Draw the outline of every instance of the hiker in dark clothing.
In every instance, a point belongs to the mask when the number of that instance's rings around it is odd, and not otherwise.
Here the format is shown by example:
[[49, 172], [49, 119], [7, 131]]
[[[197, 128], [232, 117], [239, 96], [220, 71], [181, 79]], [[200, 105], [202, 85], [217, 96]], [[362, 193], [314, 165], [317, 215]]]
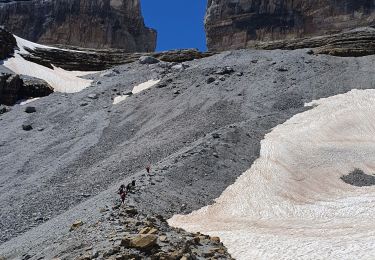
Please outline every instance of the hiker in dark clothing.
[[146, 165], [146, 170], [148, 174], [150, 174], [151, 166], [149, 164], [147, 167]]
[[132, 180], [132, 186], [135, 187], [136, 183], [136, 181], [134, 180]]
[[126, 189], [124, 184], [122, 184], [119, 189], [118, 192], [118, 193], [120, 196], [122, 203], [123, 204], [125, 203], [126, 193]]
[[129, 184], [131, 183], [127, 184], [126, 189], [127, 192], [130, 192], [132, 188], [131, 184]]

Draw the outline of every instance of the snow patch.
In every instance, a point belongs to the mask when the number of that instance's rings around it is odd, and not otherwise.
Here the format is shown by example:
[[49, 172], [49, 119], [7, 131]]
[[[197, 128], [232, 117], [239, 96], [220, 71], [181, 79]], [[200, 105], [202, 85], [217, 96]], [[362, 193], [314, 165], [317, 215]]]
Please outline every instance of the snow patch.
[[114, 98], [113, 105], [119, 104], [120, 103], [126, 100], [127, 97], [129, 97], [129, 95], [120, 95], [122, 96], [118, 96]]
[[15, 36], [17, 41], [17, 46], [20, 48], [15, 53], [14, 57], [5, 60], [3, 65], [7, 68], [11, 70], [15, 73], [29, 76], [45, 80], [49, 84], [53, 87], [55, 91], [61, 92], [72, 93], [78, 92], [82, 90], [91, 85], [92, 81], [87, 79], [80, 78], [80, 76], [91, 74], [96, 72], [69, 71], [53, 66], [53, 69], [48, 68], [38, 64], [25, 60], [20, 54], [28, 53], [25, 47], [32, 49], [38, 48], [51, 49], [58, 49], [34, 43], [23, 39], [19, 37]]
[[20, 102], [20, 105], [23, 106], [27, 104], [31, 103], [41, 98], [33, 98], [31, 99], [30, 99]]
[[160, 80], [149, 80], [149, 81], [142, 83], [138, 85], [133, 88], [132, 93], [135, 94], [139, 93], [149, 88], [150, 88], [160, 82]]
[[261, 143], [260, 157], [255, 161], [251, 168], [239, 177], [235, 183], [226, 189], [213, 205], [205, 207], [186, 216], [176, 215], [169, 220], [170, 225], [180, 227], [192, 232], [201, 232], [220, 237], [235, 259], [372, 259], [375, 254], [375, 225], [373, 219], [375, 212], [375, 187], [354, 187], [343, 182], [340, 177], [358, 168], [370, 174], [375, 172], [375, 90], [353, 90], [348, 93], [318, 100], [306, 105], [315, 105], [311, 110], [296, 115], [286, 122], [274, 128]]
[[[160, 80], [149, 80], [149, 81], [142, 83], [138, 85], [133, 88], [132, 93], [135, 94], [139, 93], [149, 88], [150, 88], [160, 82]], [[119, 104], [120, 103], [124, 101], [130, 95], [122, 95], [114, 98], [113, 105]]]

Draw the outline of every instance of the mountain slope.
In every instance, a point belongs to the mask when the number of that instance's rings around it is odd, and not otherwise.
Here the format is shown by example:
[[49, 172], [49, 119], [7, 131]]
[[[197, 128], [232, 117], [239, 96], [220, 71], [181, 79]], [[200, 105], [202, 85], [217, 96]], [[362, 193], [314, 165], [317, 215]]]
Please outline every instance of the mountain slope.
[[[305, 102], [346, 92], [352, 89], [365, 89], [374, 88], [374, 56], [341, 58], [322, 55], [308, 55], [307, 50], [285, 51], [256, 51], [244, 50], [223, 53], [199, 60], [191, 61], [177, 67], [169, 63], [142, 65], [137, 62], [117, 67], [113, 70], [85, 77], [93, 81], [92, 86], [74, 94], [55, 93], [32, 103], [38, 112], [26, 115], [22, 106], [15, 105], [10, 112], [1, 115], [0, 170], [1, 242], [0, 255], [21, 255], [26, 252], [39, 257], [42, 251], [54, 238], [66, 234], [73, 218], [95, 223], [98, 208], [116, 199], [115, 191], [119, 184], [137, 180], [137, 192], [128, 198], [128, 203], [149, 214], [160, 214], [168, 218], [177, 213], [188, 213], [213, 202], [243, 172], [247, 170], [259, 156], [260, 140], [274, 127], [284, 122], [292, 116], [307, 109], [302, 106]], [[113, 99], [128, 92], [141, 83], [158, 79], [162, 80], [157, 84], [114, 105]], [[34, 130], [25, 133], [21, 124], [31, 124]], [[153, 176], [146, 176], [144, 168], [150, 163]]]

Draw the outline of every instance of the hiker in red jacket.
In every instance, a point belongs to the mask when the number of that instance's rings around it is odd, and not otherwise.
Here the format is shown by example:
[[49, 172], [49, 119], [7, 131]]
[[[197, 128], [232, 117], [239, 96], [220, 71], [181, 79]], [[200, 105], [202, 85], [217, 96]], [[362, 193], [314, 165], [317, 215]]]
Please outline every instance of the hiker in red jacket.
[[122, 203], [123, 204], [125, 203], [126, 193], [126, 189], [124, 184], [122, 184], [119, 189], [118, 192], [118, 193], [120, 196]]

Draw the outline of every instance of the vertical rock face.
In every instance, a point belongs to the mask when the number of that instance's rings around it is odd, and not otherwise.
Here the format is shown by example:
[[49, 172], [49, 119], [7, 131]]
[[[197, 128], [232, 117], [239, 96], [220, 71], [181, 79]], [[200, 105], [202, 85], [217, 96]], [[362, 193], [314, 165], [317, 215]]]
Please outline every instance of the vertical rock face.
[[156, 32], [144, 25], [144, 21], [141, 13], [140, 0], [38, 0], [18, 1], [0, 0], [0, 24], [15, 34], [31, 41], [47, 44], [62, 44], [92, 48], [119, 48], [124, 49], [130, 52], [136, 52], [140, 51], [145, 52], [154, 51], [156, 43]]
[[0, 28], [0, 60], [6, 59], [7, 58], [13, 55], [15, 47], [17, 46], [16, 40], [12, 34]]
[[205, 21], [208, 48], [215, 51], [220, 50], [243, 48], [252, 46], [257, 42], [290, 39], [322, 35], [334, 33], [347, 29], [351, 29], [362, 26], [371, 26], [375, 25], [375, 0], [262, 0], [208, 0], [208, 6]]

